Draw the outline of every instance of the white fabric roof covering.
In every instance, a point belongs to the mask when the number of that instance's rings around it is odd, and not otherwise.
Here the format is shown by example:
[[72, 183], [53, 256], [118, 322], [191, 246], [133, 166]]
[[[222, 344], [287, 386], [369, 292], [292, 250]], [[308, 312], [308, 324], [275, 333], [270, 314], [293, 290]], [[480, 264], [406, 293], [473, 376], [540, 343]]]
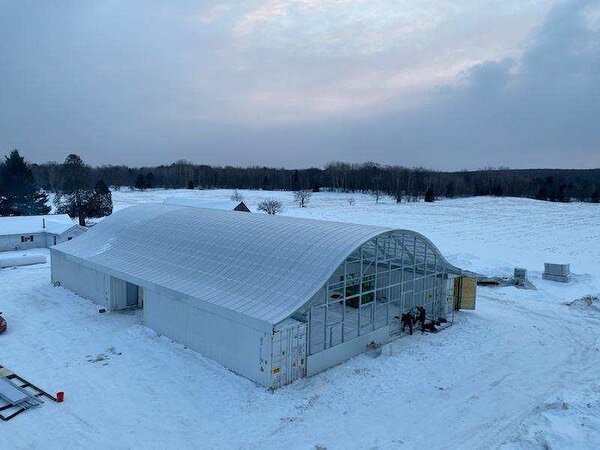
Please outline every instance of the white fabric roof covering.
[[[0, 235], [23, 234], [29, 234], [47, 232], [53, 234], [61, 234], [74, 226], [74, 223], [66, 213], [59, 215], [47, 215], [25, 216], [0, 217]], [[45, 229], [43, 224], [45, 218]]]
[[232, 211], [243, 202], [232, 200], [218, 200], [195, 198], [167, 197], [164, 201], [165, 204], [175, 205], [182, 206], [197, 207], [215, 209]]
[[273, 325], [285, 319], [306, 303], [348, 256], [362, 244], [377, 235], [393, 230], [389, 228], [260, 214], [241, 214], [234, 212], [160, 204], [145, 204], [127, 208], [108, 217], [77, 239], [57, 245], [53, 250], [81, 258], [84, 264], [98, 269], [104, 267], [112, 275], [127, 274], [129, 280], [142, 286], [148, 283], [186, 294], [205, 303], [201, 308], [228, 314], [233, 311], [265, 323]]

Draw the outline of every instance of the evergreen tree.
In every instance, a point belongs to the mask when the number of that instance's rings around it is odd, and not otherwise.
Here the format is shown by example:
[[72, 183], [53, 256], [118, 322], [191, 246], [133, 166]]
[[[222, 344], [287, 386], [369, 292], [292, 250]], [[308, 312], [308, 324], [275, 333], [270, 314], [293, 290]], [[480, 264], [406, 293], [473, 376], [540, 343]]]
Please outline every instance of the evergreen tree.
[[299, 174], [298, 170], [297, 169], [293, 171], [292, 178], [291, 190], [293, 191], [297, 191], [300, 189]]
[[594, 203], [600, 203], [600, 188], [596, 188], [592, 194], [591, 195], [591, 201]]
[[455, 194], [455, 186], [453, 182], [451, 182], [447, 184], [445, 188], [445, 197], [448, 198], [454, 198]]
[[188, 183], [187, 188], [190, 190], [194, 190], [195, 187], [194, 184], [193, 180], [188, 180]]
[[150, 189], [154, 187], [155, 187], [156, 183], [155, 177], [153, 173], [152, 172], [148, 172], [145, 177], [145, 180], [146, 188]]
[[46, 194], [38, 188], [32, 172], [19, 152], [15, 148], [9, 155], [5, 157], [5, 161], [0, 165], [0, 216], [7, 216], [30, 215], [46, 214], [50, 212], [50, 208], [47, 204], [48, 199]]
[[135, 180], [134, 187], [137, 189], [142, 190], [146, 190], [147, 186], [146, 178], [143, 173], [139, 172]]
[[101, 179], [95, 186], [93, 193], [86, 203], [86, 217], [98, 218], [108, 216], [113, 212], [112, 194], [105, 182]]
[[57, 212], [67, 214], [72, 218], [77, 217], [80, 225], [85, 227], [86, 221], [87, 204], [93, 199], [93, 193], [90, 189], [89, 182], [89, 168], [78, 155], [70, 154], [65, 160], [61, 168], [63, 180], [62, 187], [55, 197], [54, 201], [57, 208]]
[[435, 196], [433, 188], [430, 185], [427, 190], [424, 197], [424, 201], [427, 202], [434, 202], [435, 200]]
[[543, 184], [538, 190], [536, 194], [535, 195], [535, 199], [540, 200], [547, 201], [548, 199], [548, 193], [546, 188]]
[[567, 184], [563, 184], [561, 185], [560, 185], [554, 196], [553, 200], [555, 201], [562, 202], [566, 202], [564, 203], [570, 202], [569, 187]]
[[494, 185], [491, 190], [491, 192], [492, 196], [501, 197], [503, 196], [503, 190], [501, 186], [499, 185]]
[[263, 178], [262, 185], [262, 189], [265, 190], [269, 190], [270, 185], [270, 181], [268, 176], [265, 174]]

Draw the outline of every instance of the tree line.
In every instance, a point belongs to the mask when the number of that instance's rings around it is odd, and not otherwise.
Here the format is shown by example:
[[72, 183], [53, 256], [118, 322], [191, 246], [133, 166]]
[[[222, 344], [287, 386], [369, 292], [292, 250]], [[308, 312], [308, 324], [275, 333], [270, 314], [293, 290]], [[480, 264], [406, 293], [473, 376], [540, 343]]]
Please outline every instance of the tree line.
[[[342, 192], [360, 192], [392, 196], [397, 202], [443, 197], [448, 198], [478, 196], [512, 196], [564, 202], [575, 200], [587, 202], [600, 202], [600, 169], [578, 170], [548, 169], [525, 169], [489, 168], [470, 171], [446, 172], [371, 163], [354, 164], [342, 162], [333, 162], [322, 168], [292, 169], [268, 167], [240, 167], [199, 165], [182, 160], [172, 164], [153, 167], [102, 166], [89, 168], [90, 181], [94, 183], [102, 180], [113, 188], [126, 187], [141, 189], [157, 188], [240, 189], [284, 190], [295, 191], [306, 189], [316, 192], [322, 190]], [[61, 164], [55, 162], [31, 166], [37, 185], [48, 191], [53, 192], [60, 189]]]
[[244, 167], [197, 165], [183, 160], [167, 165], [152, 167], [130, 167], [121, 165], [89, 166], [77, 154], [71, 154], [61, 163], [28, 164], [17, 150], [12, 150], [0, 165], [0, 216], [43, 214], [49, 213], [48, 199], [51, 192], [56, 212], [68, 214], [84, 225], [87, 219], [106, 216], [112, 213], [112, 189], [127, 187], [140, 190], [154, 188], [287, 190], [295, 192], [295, 197], [301, 206], [305, 205], [311, 192], [325, 191], [371, 193], [377, 203], [382, 196], [390, 196], [398, 202], [423, 200], [431, 203], [440, 197], [501, 196], [524, 197], [547, 201], [569, 202], [573, 200], [600, 203], [600, 169], [581, 170], [488, 168], [474, 171], [446, 172], [371, 163], [354, 164], [342, 162], [332, 162], [321, 168], [291, 169], [268, 167]]

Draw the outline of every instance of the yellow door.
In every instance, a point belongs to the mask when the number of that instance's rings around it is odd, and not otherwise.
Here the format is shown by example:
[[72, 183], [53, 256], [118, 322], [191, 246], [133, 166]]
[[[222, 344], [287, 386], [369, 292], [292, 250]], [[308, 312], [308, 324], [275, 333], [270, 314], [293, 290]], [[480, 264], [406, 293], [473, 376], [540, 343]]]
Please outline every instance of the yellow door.
[[454, 293], [456, 301], [456, 309], [475, 310], [476, 308], [476, 288], [477, 284], [475, 278], [467, 277], [460, 277], [455, 279], [454, 284]]

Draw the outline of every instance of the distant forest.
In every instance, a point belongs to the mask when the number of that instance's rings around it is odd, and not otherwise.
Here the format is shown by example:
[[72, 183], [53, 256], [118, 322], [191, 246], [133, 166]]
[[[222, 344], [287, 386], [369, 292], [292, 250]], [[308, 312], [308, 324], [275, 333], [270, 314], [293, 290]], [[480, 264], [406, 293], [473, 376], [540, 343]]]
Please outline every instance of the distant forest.
[[[193, 164], [186, 161], [179, 161], [169, 165], [135, 168], [124, 166], [102, 166], [89, 168], [89, 181], [92, 186], [101, 181], [114, 188], [127, 187], [139, 189], [160, 188], [228, 189], [297, 190], [303, 189], [345, 192], [363, 192], [391, 196], [397, 201], [414, 201], [425, 197], [427, 193], [436, 197], [501, 196], [528, 197], [541, 200], [565, 202], [573, 200], [588, 202], [600, 202], [600, 169], [580, 170], [545, 169], [520, 169], [492, 168], [472, 171], [444, 172], [397, 166], [386, 166], [373, 163], [353, 164], [335, 161], [322, 168], [292, 169], [261, 167], [217, 167]], [[30, 164], [38, 186], [48, 191], [56, 192], [61, 190], [61, 164], [57, 163]]]

